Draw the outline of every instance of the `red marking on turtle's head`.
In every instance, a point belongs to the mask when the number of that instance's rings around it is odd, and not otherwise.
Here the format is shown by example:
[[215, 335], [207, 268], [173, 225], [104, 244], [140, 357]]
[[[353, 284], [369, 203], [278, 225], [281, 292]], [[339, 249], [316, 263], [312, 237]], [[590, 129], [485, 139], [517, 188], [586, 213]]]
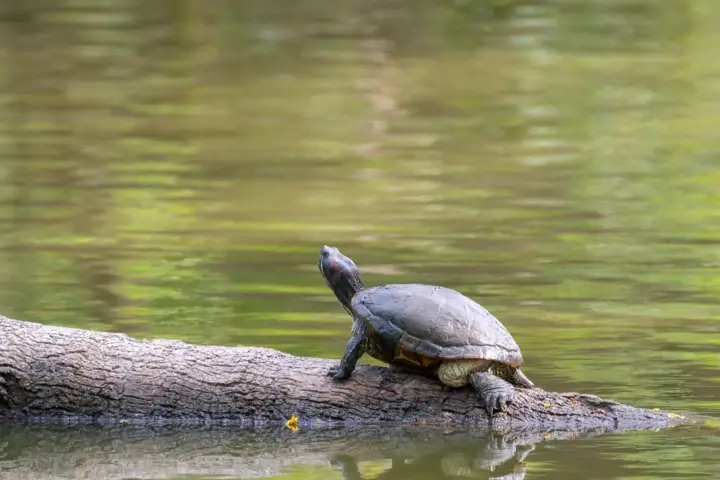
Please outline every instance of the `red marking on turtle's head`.
[[329, 284], [334, 283], [335, 277], [343, 275], [356, 275], [359, 273], [353, 261], [344, 255], [336, 248], [327, 246], [323, 246], [319, 255], [318, 264], [319, 269]]
[[336, 248], [327, 246], [322, 246], [318, 260], [318, 267], [329, 288], [332, 289], [345, 308], [349, 311], [351, 299], [356, 293], [364, 288], [360, 276], [359, 270], [353, 261], [348, 257], [344, 255]]

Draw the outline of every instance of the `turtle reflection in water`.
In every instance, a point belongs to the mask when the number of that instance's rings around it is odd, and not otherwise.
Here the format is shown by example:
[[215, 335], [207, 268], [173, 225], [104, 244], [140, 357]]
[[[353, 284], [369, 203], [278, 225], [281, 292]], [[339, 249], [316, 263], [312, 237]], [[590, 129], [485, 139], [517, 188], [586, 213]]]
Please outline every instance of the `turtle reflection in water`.
[[[486, 438], [467, 438], [442, 435], [433, 440], [419, 442], [410, 437], [397, 448], [390, 457], [391, 467], [373, 478], [377, 480], [420, 480], [424, 479], [443, 480], [455, 480], [475, 478], [488, 478], [496, 480], [523, 480], [527, 474], [526, 458], [535, 448], [533, 441], [525, 442], [511, 435], [507, 435], [491, 431]], [[359, 468], [358, 460], [351, 454], [334, 455], [330, 460], [331, 465], [340, 469], [344, 480], [366, 480]]]
[[355, 262], [335, 248], [323, 245], [317, 265], [327, 283], [343, 306], [353, 318], [352, 334], [339, 365], [331, 367], [327, 374], [337, 381], [348, 379], [354, 370], [359, 359], [365, 353], [395, 367], [437, 377], [447, 387], [461, 387], [470, 383], [491, 417], [494, 410], [501, 411], [512, 402], [515, 386], [532, 388], [533, 384], [520, 370], [523, 360], [520, 349], [504, 325], [484, 308], [469, 298], [454, 290], [442, 287], [418, 284], [391, 284], [365, 289]]

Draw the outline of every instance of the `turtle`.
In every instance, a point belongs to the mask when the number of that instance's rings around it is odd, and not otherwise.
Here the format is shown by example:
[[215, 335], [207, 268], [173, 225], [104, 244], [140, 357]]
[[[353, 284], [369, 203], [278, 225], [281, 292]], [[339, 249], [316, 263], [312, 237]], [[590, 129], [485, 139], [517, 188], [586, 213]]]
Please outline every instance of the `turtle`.
[[468, 297], [455, 290], [446, 287], [414, 283], [400, 284], [387, 284], [365, 289], [357, 265], [337, 248], [324, 245], [319, 254], [318, 267], [328, 286], [353, 320], [351, 335], [339, 364], [332, 366], [326, 374], [339, 382], [349, 379], [361, 356], [366, 353], [392, 368], [437, 378], [445, 387], [458, 388], [471, 385], [491, 419], [495, 411], [503, 411], [512, 403], [516, 387], [533, 388], [533, 384], [520, 369], [524, 362], [520, 348], [504, 325], [486, 309]]

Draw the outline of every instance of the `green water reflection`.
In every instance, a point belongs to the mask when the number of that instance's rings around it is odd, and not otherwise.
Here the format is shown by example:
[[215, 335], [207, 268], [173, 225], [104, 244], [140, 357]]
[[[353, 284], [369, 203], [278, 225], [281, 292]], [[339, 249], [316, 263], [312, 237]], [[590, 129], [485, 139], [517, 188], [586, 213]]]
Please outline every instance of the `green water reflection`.
[[[719, 410], [720, 268], [720, 62], [716, 54], [720, 5], [710, 0], [613, 2], [600, 0], [409, 2], [252, 1], [170, 2], [53, 0], [2, 4], [0, 12], [0, 313], [19, 319], [203, 343], [273, 346], [295, 354], [340, 357], [350, 322], [316, 271], [316, 254], [323, 243], [338, 246], [359, 264], [367, 285], [406, 281], [440, 284], [461, 290], [487, 307], [506, 324], [522, 348], [529, 377], [546, 389], [587, 391], [634, 404], [717, 416]], [[563, 478], [564, 462], [581, 451], [592, 478], [663, 478], [674, 471], [689, 477], [719, 463], [708, 455], [712, 436], [685, 432], [627, 435], [557, 446], [544, 452], [544, 466], [530, 478]], [[673, 471], [656, 467], [657, 451], [679, 454]], [[294, 472], [292, 478], [328, 478], [313, 469]], [[699, 457], [683, 456], [690, 444]]]
[[446, 479], [475, 478], [513, 480], [536, 478], [633, 478], [637, 472], [643, 472], [644, 478], [707, 478], [714, 473], [714, 466], [697, 462], [698, 455], [707, 459], [717, 447], [717, 441], [698, 438], [697, 431], [680, 428], [656, 432], [639, 432], [602, 436], [602, 431], [581, 434], [565, 431], [519, 430], [506, 432], [440, 431], [429, 428], [399, 427], [303, 431], [293, 433], [287, 429], [244, 430], [232, 427], [160, 427], [146, 428], [128, 425], [118, 427], [22, 426], [0, 427], [0, 465], [7, 480], [23, 478], [110, 478], [227, 479], [258, 478], [363, 480]]

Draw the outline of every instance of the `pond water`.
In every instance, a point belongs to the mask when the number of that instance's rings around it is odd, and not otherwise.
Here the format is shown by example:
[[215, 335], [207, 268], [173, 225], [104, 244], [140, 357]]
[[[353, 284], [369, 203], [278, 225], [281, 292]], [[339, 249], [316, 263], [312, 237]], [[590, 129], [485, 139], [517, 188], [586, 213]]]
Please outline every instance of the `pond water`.
[[720, 469], [720, 274], [720, 59], [716, 53], [720, 4], [711, 0], [549, 1], [246, 1], [242, 2], [38, 0], [0, 5], [0, 314], [25, 320], [209, 344], [270, 346], [294, 354], [340, 358], [349, 334], [349, 320], [318, 273], [315, 259], [322, 244], [337, 246], [359, 264], [366, 284], [415, 282], [445, 285], [472, 296], [503, 321], [522, 348], [529, 378], [546, 390], [583, 391], [644, 407], [657, 407], [708, 418], [703, 426], [576, 438], [537, 432], [439, 434], [421, 429], [310, 431], [164, 428], [0, 426], [0, 470], [5, 478], [178, 478], [389, 479], [421, 478], [632, 479], [708, 478]]

